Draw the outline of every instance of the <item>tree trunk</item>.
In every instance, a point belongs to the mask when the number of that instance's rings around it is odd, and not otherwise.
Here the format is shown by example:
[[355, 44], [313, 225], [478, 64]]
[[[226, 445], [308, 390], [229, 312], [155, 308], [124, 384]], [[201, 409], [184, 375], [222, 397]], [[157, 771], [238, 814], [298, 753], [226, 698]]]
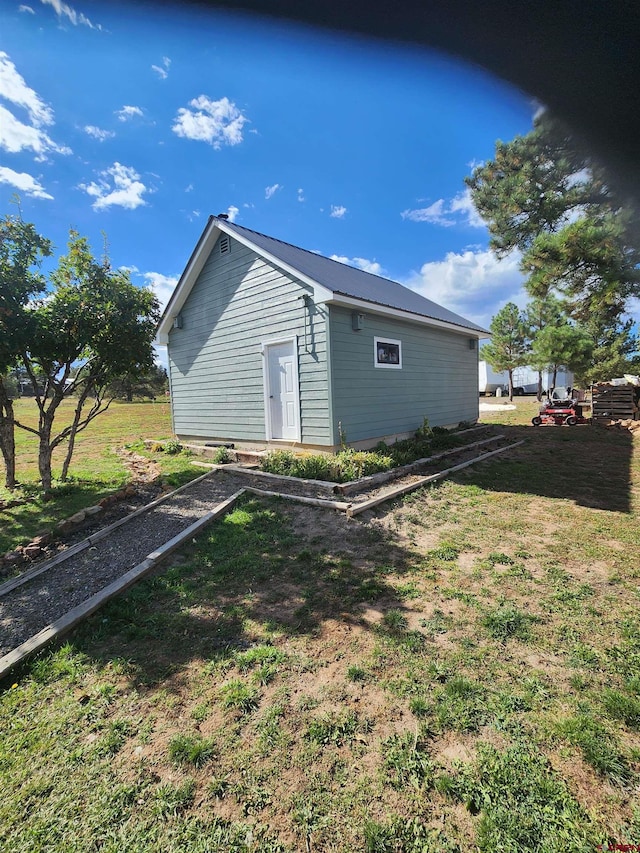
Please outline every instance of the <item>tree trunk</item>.
[[537, 397], [537, 401], [541, 403], [542, 397], [542, 371], [538, 371]]
[[45, 497], [50, 495], [52, 487], [52, 460], [51, 433], [53, 421], [53, 417], [47, 413], [43, 413], [40, 418], [39, 441], [38, 463], [40, 476]]
[[2, 454], [5, 466], [5, 485], [7, 489], [11, 490], [15, 489], [16, 484], [15, 477], [15, 444], [13, 403], [9, 396], [0, 378], [0, 450]]
[[513, 373], [512, 369], [508, 369], [508, 381], [509, 401], [512, 402], [513, 400]]
[[63, 465], [60, 479], [63, 483], [66, 481], [70, 464], [74, 450], [75, 441], [82, 412], [85, 401], [89, 393], [89, 387], [86, 387], [80, 396], [74, 413], [74, 417], [69, 436], [67, 451]]

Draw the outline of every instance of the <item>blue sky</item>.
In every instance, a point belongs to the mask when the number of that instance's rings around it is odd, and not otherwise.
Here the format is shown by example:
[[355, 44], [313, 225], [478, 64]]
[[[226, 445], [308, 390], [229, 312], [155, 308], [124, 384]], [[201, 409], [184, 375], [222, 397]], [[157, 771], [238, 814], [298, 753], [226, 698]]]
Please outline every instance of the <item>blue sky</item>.
[[210, 214], [226, 212], [239, 224], [394, 279], [478, 323], [488, 325], [493, 314], [510, 298], [524, 305], [516, 257], [499, 262], [487, 251], [488, 233], [470, 204], [463, 180], [475, 164], [492, 156], [496, 139], [507, 140], [530, 129], [536, 105], [528, 97], [478, 69], [439, 54], [213, 12], [92, 3], [67, 5], [60, 0], [4, 1], [0, 14], [0, 215], [15, 211], [11, 196], [20, 194], [23, 217], [32, 222], [63, 251], [70, 225], [89, 238], [96, 255], [101, 253], [105, 233], [113, 266], [128, 266], [135, 284], [153, 287], [165, 304]]

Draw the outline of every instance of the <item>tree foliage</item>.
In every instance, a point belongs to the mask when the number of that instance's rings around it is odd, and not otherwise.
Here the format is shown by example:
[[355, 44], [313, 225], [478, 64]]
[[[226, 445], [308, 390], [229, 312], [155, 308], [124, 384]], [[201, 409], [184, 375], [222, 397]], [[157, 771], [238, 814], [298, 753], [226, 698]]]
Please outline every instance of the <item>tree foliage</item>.
[[617, 372], [637, 346], [630, 323], [623, 317], [630, 298], [640, 295], [640, 216], [634, 202], [621, 196], [609, 183], [605, 171], [565, 126], [545, 112], [534, 121], [534, 130], [507, 143], [497, 142], [494, 159], [477, 167], [467, 181], [475, 207], [489, 226], [491, 248], [500, 258], [515, 250], [521, 252], [521, 269], [527, 276], [527, 289], [532, 297], [543, 300], [556, 293], [564, 300], [569, 316], [586, 330], [593, 343], [591, 378], [610, 378], [612, 369]]
[[488, 362], [494, 370], [499, 372], [507, 371], [509, 378], [509, 398], [513, 400], [513, 372], [515, 368], [526, 364], [528, 349], [528, 330], [525, 318], [514, 303], [509, 302], [494, 316], [490, 324], [491, 342], [483, 347], [480, 352], [480, 357]]
[[154, 364], [149, 371], [139, 376], [132, 373], [127, 373], [118, 377], [109, 383], [108, 391], [114, 398], [125, 399], [130, 403], [136, 398], [154, 399], [159, 395], [164, 395], [168, 388], [168, 377], [165, 368]]
[[585, 330], [568, 322], [551, 325], [547, 325], [537, 333], [533, 341], [530, 360], [534, 367], [542, 366], [553, 371], [552, 387], [555, 387], [555, 377], [559, 367], [564, 367], [574, 373], [579, 380], [589, 368], [593, 353], [593, 343]]
[[[98, 261], [93, 257], [87, 240], [71, 229], [67, 251], [46, 281], [32, 271], [34, 263], [51, 247], [34, 229], [7, 217], [3, 225], [13, 228], [15, 257], [22, 259], [22, 266], [15, 269], [14, 284], [10, 287], [2, 277], [0, 284], [3, 297], [13, 298], [20, 316], [20, 332], [10, 337], [5, 357], [7, 365], [20, 365], [29, 377], [38, 409], [37, 428], [18, 422], [11, 414], [11, 424], [37, 435], [39, 442], [39, 469], [44, 491], [50, 491], [52, 482], [51, 461], [54, 448], [67, 441], [67, 452], [62, 471], [62, 480], [66, 477], [73, 452], [76, 435], [109, 406], [112, 397], [108, 392], [109, 384], [124, 373], [137, 377], [153, 367], [152, 343], [159, 314], [158, 303], [151, 291], [135, 287], [124, 271], [111, 269], [108, 257]], [[72, 395], [76, 402], [72, 421], [54, 430], [54, 422], [61, 402]], [[3, 314], [0, 318], [0, 332], [11, 326]]]
[[41, 260], [51, 254], [51, 243], [39, 235], [32, 224], [24, 223], [20, 218], [6, 216], [0, 223], [0, 446], [5, 466], [5, 485], [12, 490], [15, 486], [15, 445], [14, 434], [13, 385], [7, 381], [7, 374], [18, 366], [21, 352], [28, 346], [30, 333], [32, 329], [30, 304], [35, 297], [42, 293], [45, 285], [43, 277], [39, 270]]

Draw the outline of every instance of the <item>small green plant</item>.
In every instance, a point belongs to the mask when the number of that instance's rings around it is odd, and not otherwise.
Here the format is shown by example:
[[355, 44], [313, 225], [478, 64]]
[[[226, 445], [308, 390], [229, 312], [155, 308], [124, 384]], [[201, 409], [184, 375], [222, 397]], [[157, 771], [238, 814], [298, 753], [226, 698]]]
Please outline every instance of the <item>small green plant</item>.
[[261, 693], [257, 687], [250, 685], [239, 679], [236, 679], [229, 682], [220, 689], [220, 695], [223, 707], [228, 710], [236, 710], [242, 713], [247, 713], [258, 707]]
[[409, 785], [416, 787], [428, 787], [433, 781], [433, 768], [426, 749], [426, 743], [418, 737], [418, 733], [406, 732], [407, 733], [394, 735], [383, 743], [382, 748], [383, 762], [392, 785], [399, 788]]
[[182, 444], [176, 439], [170, 439], [165, 441], [162, 448], [166, 454], [171, 455], [176, 455], [182, 451]]
[[499, 565], [507, 565], [509, 566], [514, 564], [514, 560], [509, 556], [503, 553], [497, 552], [493, 552], [488, 555], [487, 560], [492, 566]]
[[216, 464], [226, 464], [231, 462], [232, 460], [231, 454], [227, 448], [223, 446], [217, 448], [212, 455], [212, 461]]
[[347, 435], [346, 430], [343, 428], [341, 420], [338, 423], [338, 431], [340, 447], [342, 451], [348, 450], [347, 439]]
[[164, 783], [157, 788], [154, 794], [154, 811], [157, 816], [164, 818], [174, 817], [186, 811], [193, 803], [195, 798], [196, 784], [193, 779], [188, 779], [180, 785], [174, 785], [170, 783]]
[[94, 750], [95, 754], [99, 756], [113, 756], [120, 750], [126, 741], [127, 737], [132, 734], [131, 725], [125, 720], [116, 720], [109, 723], [105, 734], [96, 743]]
[[230, 787], [228, 779], [215, 777], [209, 781], [207, 788], [209, 795], [217, 799], [223, 799]]
[[526, 641], [529, 637], [529, 627], [533, 619], [530, 615], [523, 613], [511, 605], [502, 605], [486, 613], [482, 621], [483, 625], [492, 637], [504, 643], [510, 638], [514, 637]]
[[356, 665], [348, 666], [347, 673], [347, 680], [354, 682], [362, 682], [366, 681], [368, 677], [368, 673], [366, 669], [360, 666]]
[[286, 654], [276, 647], [268, 645], [258, 645], [244, 651], [235, 653], [235, 661], [238, 669], [242, 672], [267, 664], [278, 664], [286, 660]]
[[408, 621], [405, 615], [400, 610], [392, 609], [385, 613], [382, 620], [382, 625], [391, 633], [397, 634], [406, 631], [408, 627]]
[[449, 542], [445, 542], [437, 548], [430, 551], [427, 556], [432, 559], [439, 560], [445, 562], [454, 562], [457, 560], [460, 553], [460, 548]]
[[433, 430], [429, 424], [428, 417], [424, 416], [422, 425], [416, 430], [416, 438], [422, 440], [426, 440], [430, 439], [433, 435]]
[[210, 739], [206, 739], [198, 735], [180, 734], [172, 738], [169, 743], [169, 755], [174, 764], [189, 765], [200, 768], [213, 759], [216, 753], [216, 742]]
[[490, 715], [487, 707], [486, 692], [481, 685], [462, 676], [454, 676], [440, 689], [436, 692], [433, 713], [437, 726], [442, 730], [471, 731], [476, 731], [488, 721]]
[[609, 716], [625, 723], [628, 727], [636, 730], [640, 730], [640, 699], [615, 690], [606, 690], [602, 697], [603, 704]]
[[451, 617], [445, 615], [443, 611], [439, 608], [434, 608], [433, 612], [430, 618], [420, 620], [420, 624], [428, 633], [433, 635], [445, 633], [452, 627], [453, 621]]
[[599, 721], [589, 714], [583, 713], [564, 720], [557, 725], [557, 731], [573, 745], [580, 749], [585, 760], [600, 774], [608, 777], [611, 781], [621, 785], [627, 784], [631, 777], [631, 770], [626, 759], [622, 754], [614, 737]]
[[321, 745], [335, 744], [339, 746], [348, 741], [352, 740], [359, 727], [358, 716], [352, 711], [340, 714], [331, 713], [312, 719], [308, 726], [306, 734], [307, 739]]
[[439, 777], [438, 788], [441, 792], [463, 801], [470, 813], [479, 815], [477, 835], [477, 849], [486, 853], [500, 853], [504, 851], [529, 851], [535, 853], [554, 850], [578, 853], [589, 848], [593, 841], [594, 829], [586, 813], [574, 799], [564, 781], [556, 775], [546, 760], [537, 750], [525, 743], [518, 743], [502, 752], [487, 744], [479, 744], [477, 761], [448, 778]]
[[416, 717], [421, 718], [428, 715], [431, 707], [429, 702], [423, 697], [417, 696], [410, 699], [409, 706], [410, 710]]

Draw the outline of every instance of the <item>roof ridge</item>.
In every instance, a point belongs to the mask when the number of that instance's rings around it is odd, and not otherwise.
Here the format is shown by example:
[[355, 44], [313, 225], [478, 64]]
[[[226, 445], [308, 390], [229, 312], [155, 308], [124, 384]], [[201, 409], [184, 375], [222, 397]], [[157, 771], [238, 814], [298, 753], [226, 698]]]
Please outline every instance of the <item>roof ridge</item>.
[[[236, 223], [225, 223], [265, 238], [289, 247], [306, 253], [314, 257], [320, 257], [327, 261], [343, 266], [347, 266], [354, 270], [381, 280], [386, 281], [403, 286], [402, 283], [390, 278], [372, 273], [359, 267], [355, 267], [327, 256], [319, 252], [315, 252], [276, 237], [259, 232], [242, 225], [236, 225]], [[215, 219], [219, 218], [214, 216]]]

